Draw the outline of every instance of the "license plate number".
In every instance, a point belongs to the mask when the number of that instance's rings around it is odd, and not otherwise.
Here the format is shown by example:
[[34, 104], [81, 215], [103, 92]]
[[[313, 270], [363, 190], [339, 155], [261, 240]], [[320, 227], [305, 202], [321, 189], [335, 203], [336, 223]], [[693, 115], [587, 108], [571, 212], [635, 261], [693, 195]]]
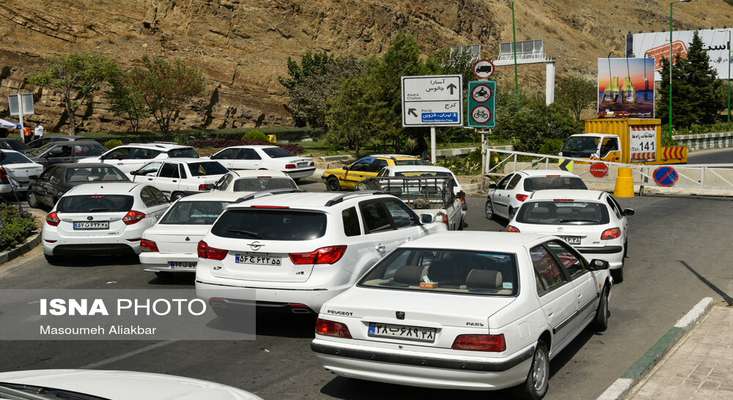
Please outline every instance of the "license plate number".
[[573, 245], [577, 245], [581, 244], [581, 237], [577, 236], [562, 236], [563, 240], [564, 240], [569, 244]]
[[298, 162], [297, 165], [299, 167], [306, 167], [308, 166], [308, 162]]
[[235, 263], [242, 264], [264, 265], [279, 266], [281, 265], [281, 258], [268, 254], [253, 254], [235, 254]]
[[109, 229], [109, 221], [78, 221], [73, 223], [73, 230], [104, 230]]
[[399, 339], [431, 343], [435, 341], [435, 336], [437, 329], [433, 328], [419, 327], [398, 325], [378, 323], [370, 323], [368, 333], [369, 337], [376, 337], [397, 338]]
[[173, 269], [195, 269], [197, 264], [196, 262], [174, 261], [168, 261], [168, 266]]

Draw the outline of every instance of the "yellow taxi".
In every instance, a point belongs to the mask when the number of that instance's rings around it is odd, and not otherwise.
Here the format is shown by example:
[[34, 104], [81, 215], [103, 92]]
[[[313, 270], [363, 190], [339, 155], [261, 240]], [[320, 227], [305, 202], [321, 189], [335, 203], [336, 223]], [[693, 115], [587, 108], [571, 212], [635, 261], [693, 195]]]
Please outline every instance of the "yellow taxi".
[[359, 183], [367, 179], [377, 177], [378, 173], [384, 168], [390, 166], [413, 165], [422, 165], [428, 163], [417, 156], [394, 154], [378, 154], [362, 157], [349, 165], [338, 168], [332, 168], [325, 170], [322, 176], [326, 186], [329, 191], [347, 190], [354, 190]]

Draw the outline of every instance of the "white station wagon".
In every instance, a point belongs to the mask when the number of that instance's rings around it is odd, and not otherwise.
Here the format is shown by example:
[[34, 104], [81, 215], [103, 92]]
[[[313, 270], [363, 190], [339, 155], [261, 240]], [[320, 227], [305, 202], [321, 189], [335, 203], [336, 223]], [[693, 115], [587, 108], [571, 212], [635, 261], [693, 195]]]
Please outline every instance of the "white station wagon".
[[379, 262], [352, 287], [323, 305], [316, 326], [316, 335], [311, 346], [326, 369], [341, 376], [390, 383], [433, 388], [476, 390], [494, 390], [516, 386], [529, 399], [540, 399], [547, 393], [551, 360], [592, 322], [597, 330], [605, 330], [608, 322], [608, 299], [612, 283], [607, 270], [609, 263], [599, 260], [588, 262], [571, 247], [557, 237], [536, 235], [465, 231], [438, 233], [404, 244]]

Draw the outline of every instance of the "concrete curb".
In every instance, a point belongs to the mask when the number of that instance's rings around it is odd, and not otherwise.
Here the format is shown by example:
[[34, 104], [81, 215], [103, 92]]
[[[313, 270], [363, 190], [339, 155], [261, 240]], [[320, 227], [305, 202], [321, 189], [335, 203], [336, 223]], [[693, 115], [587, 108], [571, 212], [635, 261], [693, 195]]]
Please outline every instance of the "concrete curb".
[[10, 250], [0, 253], [0, 265], [5, 263], [18, 257], [30, 251], [34, 248], [41, 243], [41, 232], [32, 235], [22, 244]]
[[622, 377], [613, 382], [596, 400], [619, 400], [624, 398], [632, 388], [638, 382], [668, 353], [670, 349], [710, 311], [714, 303], [713, 297], [705, 297], [699, 302], [671, 328], [643, 355], [626, 370]]

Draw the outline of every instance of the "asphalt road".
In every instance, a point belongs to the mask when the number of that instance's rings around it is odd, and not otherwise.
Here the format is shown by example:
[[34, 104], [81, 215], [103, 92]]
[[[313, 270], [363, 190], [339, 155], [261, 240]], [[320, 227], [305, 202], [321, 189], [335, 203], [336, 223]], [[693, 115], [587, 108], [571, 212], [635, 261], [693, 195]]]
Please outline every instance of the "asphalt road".
[[726, 150], [718, 150], [706, 151], [691, 153], [688, 157], [688, 162], [691, 164], [702, 164], [725, 163], [733, 163], [733, 149], [728, 149]]
[[[631, 219], [630, 256], [626, 266], [625, 281], [612, 291], [610, 329], [600, 336], [587, 330], [553, 361], [549, 399], [593, 399], [599, 394], [654, 343], [679, 318], [703, 297], [719, 295], [679, 262], [684, 261], [702, 276], [729, 294], [733, 293], [733, 273], [727, 261], [733, 258], [733, 249], [729, 244], [730, 231], [733, 226], [733, 204], [725, 200], [647, 197], [621, 201], [624, 206], [636, 208], [637, 214]], [[430, 398], [501, 399], [512, 398], [507, 392], [493, 394], [432, 390], [358, 381], [336, 377], [322, 370], [309, 348], [313, 327], [313, 317], [262, 313], [257, 318], [257, 339], [253, 341], [223, 342], [139, 342], [0, 341], [0, 371], [49, 368], [94, 368], [131, 370], [166, 373], [210, 380], [239, 387], [256, 393], [266, 399], [419, 399]], [[143, 271], [136, 261], [111, 258], [87, 259], [73, 265], [51, 267], [36, 248], [33, 252], [0, 267], [0, 288], [112, 288], [191, 287], [193, 277], [183, 277], [170, 281], [162, 281]], [[468, 230], [501, 230], [502, 225], [482, 217], [483, 198], [473, 196], [469, 201]], [[305, 185], [310, 190], [317, 189], [319, 184]]]

